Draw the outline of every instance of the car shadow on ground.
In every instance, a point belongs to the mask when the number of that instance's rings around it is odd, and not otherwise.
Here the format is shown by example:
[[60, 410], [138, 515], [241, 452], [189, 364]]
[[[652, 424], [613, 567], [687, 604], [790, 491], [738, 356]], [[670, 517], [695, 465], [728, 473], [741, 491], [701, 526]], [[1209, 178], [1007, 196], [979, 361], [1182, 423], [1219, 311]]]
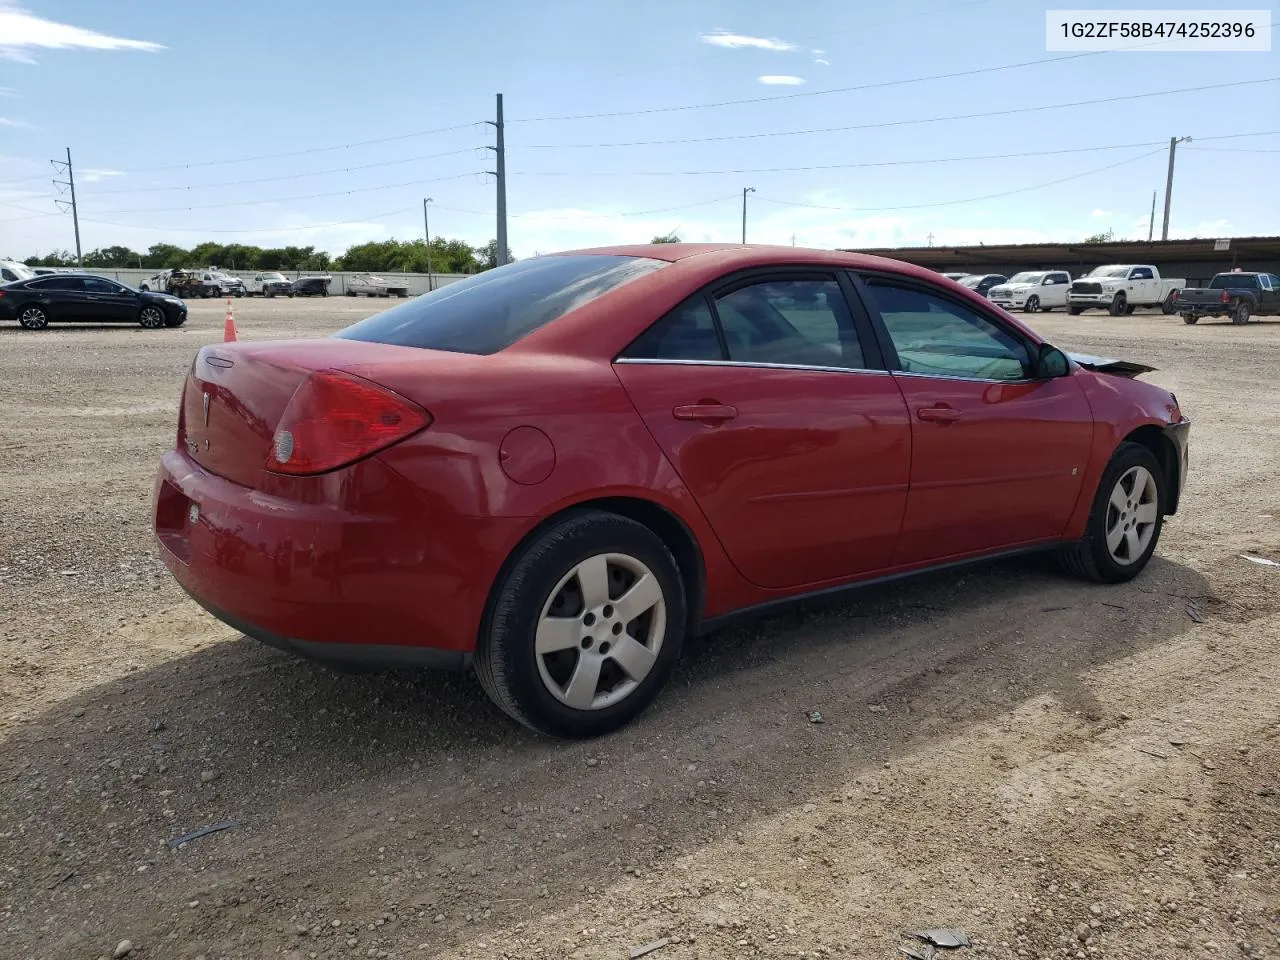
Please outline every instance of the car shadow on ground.
[[[873, 775], [917, 749], [1045, 696], [1089, 723], [1109, 723], [1120, 707], [1098, 701], [1084, 673], [1175, 640], [1193, 624], [1186, 603], [1198, 597], [1213, 616], [1212, 590], [1195, 570], [1158, 558], [1130, 585], [1103, 588], [1069, 581], [1033, 558], [989, 563], [812, 603], [689, 642], [668, 691], [631, 728], [590, 743], [553, 742], [521, 729], [491, 706], [471, 677], [412, 674], [339, 675], [240, 638], [210, 646], [90, 689], [12, 731], [0, 748], [0, 820], [10, 832], [8, 899], [32, 918], [27, 949], [44, 956], [84, 951], [122, 936], [153, 943], [169, 937], [168, 957], [289, 945], [296, 911], [379, 917], [387, 910], [445, 915], [430, 936], [441, 948], [473, 939], [518, 908], [528, 919], [617, 881], [621, 867], [656, 868], [805, 800]], [[238, 826], [172, 851], [163, 842], [187, 830], [229, 819]], [[479, 903], [492, 907], [492, 919], [479, 920]]]

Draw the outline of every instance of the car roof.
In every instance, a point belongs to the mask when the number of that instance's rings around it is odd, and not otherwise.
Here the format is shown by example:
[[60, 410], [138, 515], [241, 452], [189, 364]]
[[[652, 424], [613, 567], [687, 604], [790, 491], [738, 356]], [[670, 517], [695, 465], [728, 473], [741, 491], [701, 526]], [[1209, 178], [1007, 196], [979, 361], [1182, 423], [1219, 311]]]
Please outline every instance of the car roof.
[[940, 276], [936, 271], [885, 257], [841, 251], [780, 245], [717, 243], [672, 243], [668, 244], [639, 244], [586, 248], [557, 252], [552, 256], [601, 255], [643, 257], [675, 263], [685, 263], [693, 260], [713, 262], [717, 268], [744, 269], [752, 267], [789, 264], [840, 267], [847, 269], [888, 271], [934, 281]]

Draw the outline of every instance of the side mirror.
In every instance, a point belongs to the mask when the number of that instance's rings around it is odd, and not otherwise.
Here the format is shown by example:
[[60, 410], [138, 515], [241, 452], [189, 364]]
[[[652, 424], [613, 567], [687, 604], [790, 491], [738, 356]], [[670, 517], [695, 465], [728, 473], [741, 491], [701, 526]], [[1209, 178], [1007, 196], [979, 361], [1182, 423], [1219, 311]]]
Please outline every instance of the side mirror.
[[1045, 379], [1051, 379], [1067, 376], [1070, 371], [1070, 362], [1063, 351], [1047, 343], [1040, 345], [1037, 356], [1036, 373], [1038, 378]]

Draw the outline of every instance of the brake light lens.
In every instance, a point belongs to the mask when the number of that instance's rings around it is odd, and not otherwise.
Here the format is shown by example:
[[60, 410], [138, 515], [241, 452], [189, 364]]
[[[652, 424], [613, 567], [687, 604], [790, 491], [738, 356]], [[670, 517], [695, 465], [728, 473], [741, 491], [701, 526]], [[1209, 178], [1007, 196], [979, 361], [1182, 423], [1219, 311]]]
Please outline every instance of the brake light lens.
[[403, 440], [429, 425], [433, 419], [425, 409], [388, 389], [358, 376], [329, 369], [313, 374], [298, 387], [286, 408], [273, 437], [272, 449], [266, 465], [268, 470], [289, 475], [312, 475], [327, 472], [357, 461]]
[[1220, 299], [1222, 303], [1228, 303], [1230, 300], [1230, 296], [1229, 291], [1224, 290], [1221, 295]]

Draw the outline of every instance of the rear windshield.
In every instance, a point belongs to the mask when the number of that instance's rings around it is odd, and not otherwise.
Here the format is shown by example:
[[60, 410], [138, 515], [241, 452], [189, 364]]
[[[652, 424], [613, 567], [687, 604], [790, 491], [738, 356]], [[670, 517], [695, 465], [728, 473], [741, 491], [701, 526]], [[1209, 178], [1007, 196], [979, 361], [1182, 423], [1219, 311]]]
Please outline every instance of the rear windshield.
[[1249, 289], [1259, 289], [1260, 285], [1256, 274], [1232, 273], [1216, 275], [1209, 284], [1210, 289], [1244, 288]]
[[637, 257], [590, 254], [567, 256], [547, 256], [509, 264], [448, 285], [355, 324], [334, 335], [341, 338], [481, 355], [496, 353], [530, 333], [630, 281], [666, 265], [664, 261]]

